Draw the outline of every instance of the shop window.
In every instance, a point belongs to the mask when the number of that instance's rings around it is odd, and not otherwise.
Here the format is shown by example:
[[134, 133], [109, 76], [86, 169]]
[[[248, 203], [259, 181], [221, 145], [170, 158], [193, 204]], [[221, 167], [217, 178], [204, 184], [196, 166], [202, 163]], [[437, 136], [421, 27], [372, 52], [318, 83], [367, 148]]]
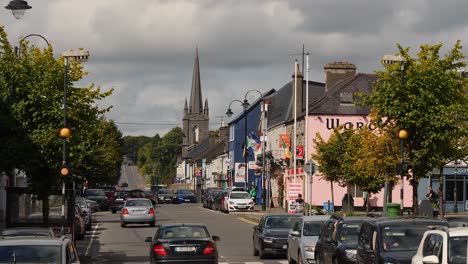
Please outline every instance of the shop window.
[[[455, 181], [451, 180], [447, 180], [446, 182], [445, 193], [445, 200], [448, 201], [454, 201], [454, 191]], [[459, 201], [463, 201], [463, 179], [458, 179], [457, 182], [457, 200]]]
[[353, 197], [358, 197], [362, 198], [363, 196], [363, 192], [360, 188], [359, 186], [355, 185], [351, 186], [350, 186], [349, 190]]

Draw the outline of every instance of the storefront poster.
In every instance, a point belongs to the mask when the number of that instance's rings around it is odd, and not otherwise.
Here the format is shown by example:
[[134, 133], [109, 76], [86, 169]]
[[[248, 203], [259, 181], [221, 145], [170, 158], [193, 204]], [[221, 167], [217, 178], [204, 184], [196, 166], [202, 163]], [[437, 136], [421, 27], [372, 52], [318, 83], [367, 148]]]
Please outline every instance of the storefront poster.
[[244, 183], [245, 181], [245, 164], [243, 163], [235, 163], [235, 171], [234, 182], [237, 183]]

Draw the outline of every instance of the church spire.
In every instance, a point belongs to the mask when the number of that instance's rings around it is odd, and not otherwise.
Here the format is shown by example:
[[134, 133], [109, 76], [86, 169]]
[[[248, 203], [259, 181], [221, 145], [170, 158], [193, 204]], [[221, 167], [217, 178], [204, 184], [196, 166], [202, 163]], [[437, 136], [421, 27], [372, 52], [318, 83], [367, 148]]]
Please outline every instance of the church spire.
[[187, 99], [185, 99], [184, 108], [184, 115], [185, 117], [188, 113], [188, 108]]
[[203, 113], [203, 106], [202, 102], [201, 85], [200, 76], [199, 65], [198, 46], [196, 47], [195, 62], [194, 60], [193, 74], [191, 92], [189, 110], [190, 113]]

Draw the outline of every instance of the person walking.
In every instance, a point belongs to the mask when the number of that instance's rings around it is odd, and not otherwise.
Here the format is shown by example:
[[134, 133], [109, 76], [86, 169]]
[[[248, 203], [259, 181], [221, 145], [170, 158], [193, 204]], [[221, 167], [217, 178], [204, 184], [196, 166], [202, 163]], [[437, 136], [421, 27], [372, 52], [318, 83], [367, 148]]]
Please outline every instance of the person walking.
[[295, 202], [295, 209], [296, 213], [303, 213], [304, 211], [304, 199], [302, 198], [302, 194], [298, 194], [298, 198], [296, 199], [295, 200], [296, 204]]
[[256, 200], [257, 192], [255, 184], [252, 182], [251, 188], [250, 191], [250, 196], [254, 203], [255, 204], [256, 204]]

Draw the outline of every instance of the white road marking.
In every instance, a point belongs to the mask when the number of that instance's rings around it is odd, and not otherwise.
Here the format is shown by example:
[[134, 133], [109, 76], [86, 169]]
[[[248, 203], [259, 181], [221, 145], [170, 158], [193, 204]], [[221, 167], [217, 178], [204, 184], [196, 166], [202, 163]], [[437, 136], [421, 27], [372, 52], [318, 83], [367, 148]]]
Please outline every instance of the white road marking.
[[87, 247], [86, 249], [85, 256], [88, 256], [89, 252], [90, 249], [94, 241], [96, 236], [95, 235], [96, 232], [98, 228], [99, 224], [99, 222], [94, 228], [92, 232], [90, 242], [89, 242]]

